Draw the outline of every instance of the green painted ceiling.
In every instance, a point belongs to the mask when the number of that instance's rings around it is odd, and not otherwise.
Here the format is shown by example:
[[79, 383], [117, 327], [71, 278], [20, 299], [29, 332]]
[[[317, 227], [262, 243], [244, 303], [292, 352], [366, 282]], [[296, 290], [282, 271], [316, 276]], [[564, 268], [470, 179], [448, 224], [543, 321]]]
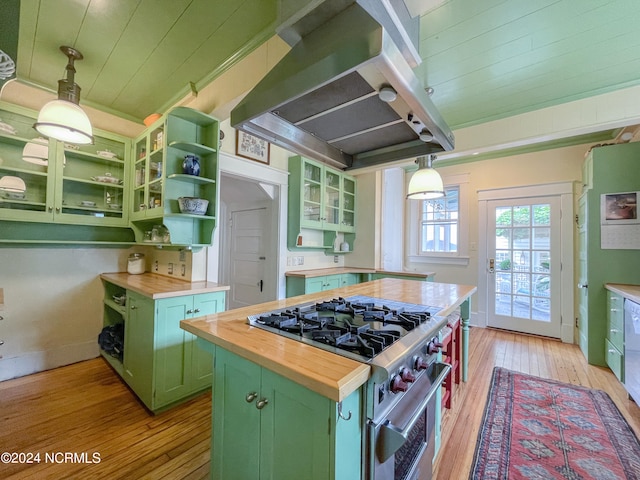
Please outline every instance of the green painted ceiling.
[[[425, 61], [418, 69], [426, 85], [436, 89], [432, 99], [452, 129], [472, 125], [589, 96], [640, 83], [640, 0], [449, 0], [421, 17], [420, 51]], [[199, 89], [236, 60], [273, 35], [279, 23], [284, 0], [22, 0], [17, 64], [19, 79], [54, 90], [58, 79], [63, 78], [66, 58], [58, 49], [60, 45], [70, 45], [81, 51], [85, 59], [76, 63], [76, 81], [83, 88], [81, 101], [128, 118], [141, 119], [150, 113], [163, 110], [189, 91], [191, 82]], [[286, 8], [300, 7], [314, 0], [298, 1], [286, 0]]]

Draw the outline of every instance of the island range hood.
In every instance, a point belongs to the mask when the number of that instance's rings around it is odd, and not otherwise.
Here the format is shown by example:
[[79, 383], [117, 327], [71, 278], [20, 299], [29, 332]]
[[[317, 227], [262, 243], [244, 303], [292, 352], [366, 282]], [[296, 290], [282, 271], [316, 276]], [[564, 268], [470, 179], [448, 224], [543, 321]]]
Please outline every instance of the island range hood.
[[327, 0], [277, 33], [293, 47], [286, 55], [231, 112], [232, 126], [302, 155], [342, 169], [360, 168], [454, 149], [454, 137], [412, 69], [421, 61], [417, 51], [419, 17], [410, 17], [402, 0]]

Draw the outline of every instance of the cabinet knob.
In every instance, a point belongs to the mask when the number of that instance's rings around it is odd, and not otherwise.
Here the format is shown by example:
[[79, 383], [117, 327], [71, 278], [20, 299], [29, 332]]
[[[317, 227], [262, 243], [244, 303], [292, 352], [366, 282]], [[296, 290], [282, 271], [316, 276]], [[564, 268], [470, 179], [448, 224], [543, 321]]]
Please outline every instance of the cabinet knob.
[[192, 314], [193, 312], [193, 310], [189, 309], [185, 312], [188, 314]]
[[138, 308], [134, 305], [131, 305], [131, 309], [134, 310]]
[[53, 211], [53, 207], [49, 206], [48, 209], [49, 212], [52, 212]]
[[261, 398], [256, 404], [256, 408], [259, 410], [263, 409], [267, 404], [268, 402], [269, 401], [265, 398]]
[[195, 310], [194, 308], [194, 313], [199, 313], [200, 311], [200, 309], [196, 308]]
[[619, 330], [617, 329], [610, 329], [610, 332], [613, 333], [619, 333]]
[[251, 392], [246, 395], [245, 399], [247, 403], [251, 403], [258, 397], [257, 392]]
[[2, 340], [0, 340], [0, 346], [3, 345], [4, 345], [4, 341]]
[[586, 288], [584, 289], [588, 288], [588, 285], [586, 284], [580, 284], [580, 282], [577, 286], [577, 288], [581, 288], [579, 289]]

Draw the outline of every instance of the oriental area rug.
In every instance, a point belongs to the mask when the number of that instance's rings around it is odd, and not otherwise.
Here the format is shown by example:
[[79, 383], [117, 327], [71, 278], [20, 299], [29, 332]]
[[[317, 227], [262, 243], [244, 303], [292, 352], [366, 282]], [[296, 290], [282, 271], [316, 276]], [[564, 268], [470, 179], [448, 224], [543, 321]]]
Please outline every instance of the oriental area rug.
[[499, 367], [495, 367], [482, 423], [477, 442], [470, 476], [470, 480], [538, 480], [559, 479], [580, 480], [584, 479], [603, 480], [640, 479], [640, 442], [609, 396], [605, 392], [518, 373]]

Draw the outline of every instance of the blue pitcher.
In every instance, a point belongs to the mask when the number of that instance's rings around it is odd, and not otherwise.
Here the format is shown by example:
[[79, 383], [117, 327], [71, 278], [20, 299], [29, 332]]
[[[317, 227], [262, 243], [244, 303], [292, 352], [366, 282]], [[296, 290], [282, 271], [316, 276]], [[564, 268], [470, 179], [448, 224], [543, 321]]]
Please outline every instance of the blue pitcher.
[[199, 176], [200, 170], [199, 157], [195, 155], [185, 155], [183, 163], [183, 173], [190, 175]]

